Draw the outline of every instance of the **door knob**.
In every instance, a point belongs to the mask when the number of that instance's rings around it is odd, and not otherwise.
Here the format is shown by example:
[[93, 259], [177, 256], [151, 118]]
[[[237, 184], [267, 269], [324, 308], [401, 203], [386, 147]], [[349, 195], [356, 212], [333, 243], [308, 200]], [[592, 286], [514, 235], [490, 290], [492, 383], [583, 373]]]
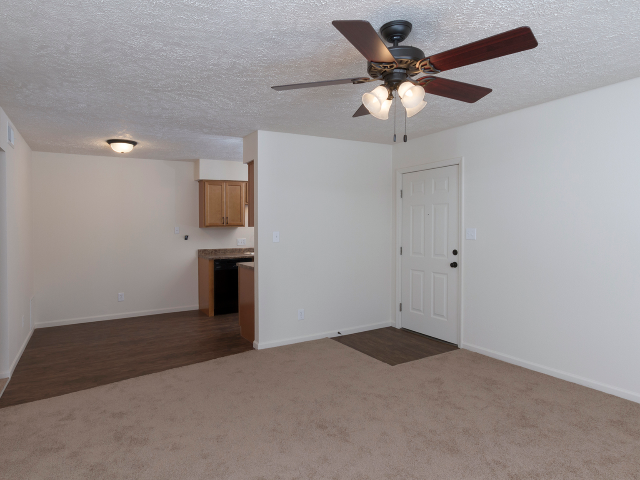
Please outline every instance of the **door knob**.
[[458, 266], [457, 262], [453, 262], [449, 265], [453, 268], [456, 268]]
[[452, 252], [452, 253], [454, 256], [458, 254], [458, 252], [455, 248]]

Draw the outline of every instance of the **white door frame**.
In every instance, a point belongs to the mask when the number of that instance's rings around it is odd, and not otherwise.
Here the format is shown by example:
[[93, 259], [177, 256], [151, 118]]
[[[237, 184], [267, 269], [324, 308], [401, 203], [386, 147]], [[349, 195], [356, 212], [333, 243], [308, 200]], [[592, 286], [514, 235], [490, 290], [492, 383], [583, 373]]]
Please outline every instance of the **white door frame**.
[[458, 291], [458, 346], [460, 347], [463, 343], [463, 308], [462, 304], [463, 290], [464, 246], [464, 237], [463, 233], [464, 217], [464, 185], [463, 181], [464, 163], [464, 157], [459, 157], [451, 159], [396, 169], [396, 250], [395, 254], [396, 262], [396, 328], [402, 328], [402, 314], [399, 308], [402, 297], [402, 275], [401, 271], [402, 265], [400, 253], [400, 248], [402, 240], [402, 198], [399, 196], [402, 189], [403, 178], [403, 174], [445, 167], [449, 166], [458, 165], [459, 185], [459, 231], [458, 260], [459, 266], [457, 270], [459, 290]]

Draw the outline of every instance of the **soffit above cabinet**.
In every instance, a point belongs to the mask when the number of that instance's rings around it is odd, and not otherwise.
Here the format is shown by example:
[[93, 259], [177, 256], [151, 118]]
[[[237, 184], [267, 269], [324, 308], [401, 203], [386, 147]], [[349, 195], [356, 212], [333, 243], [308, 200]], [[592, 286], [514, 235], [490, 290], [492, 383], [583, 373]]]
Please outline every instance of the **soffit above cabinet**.
[[239, 161], [232, 161], [200, 159], [195, 162], [195, 180], [215, 180], [238, 181], [248, 182], [248, 166]]

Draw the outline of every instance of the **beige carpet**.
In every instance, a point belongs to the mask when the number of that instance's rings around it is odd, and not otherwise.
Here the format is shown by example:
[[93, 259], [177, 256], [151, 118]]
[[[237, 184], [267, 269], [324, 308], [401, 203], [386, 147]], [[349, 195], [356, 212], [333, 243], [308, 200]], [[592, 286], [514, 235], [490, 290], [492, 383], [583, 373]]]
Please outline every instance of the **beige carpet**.
[[236, 355], [45, 400], [0, 410], [0, 479], [14, 479], [396, 479], [640, 479], [640, 405], [473, 353], [460, 350], [392, 367], [332, 340], [324, 340]]

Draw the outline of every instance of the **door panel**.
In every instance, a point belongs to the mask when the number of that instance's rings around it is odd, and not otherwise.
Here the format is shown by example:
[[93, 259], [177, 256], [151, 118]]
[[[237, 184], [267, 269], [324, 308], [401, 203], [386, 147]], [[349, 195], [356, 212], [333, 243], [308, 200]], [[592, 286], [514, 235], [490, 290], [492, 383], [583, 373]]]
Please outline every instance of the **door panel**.
[[205, 227], [216, 226], [220, 226], [224, 225], [224, 182], [220, 181], [205, 181]]
[[425, 244], [424, 239], [425, 229], [424, 227], [425, 217], [424, 213], [425, 209], [423, 205], [417, 205], [415, 206], [411, 206], [411, 240], [410, 251], [412, 256], [424, 256], [424, 250]]
[[439, 204], [435, 205], [432, 205], [432, 227], [431, 225], [432, 238], [431, 242], [432, 248], [432, 256], [435, 258], [447, 259], [448, 237], [448, 204]]
[[401, 260], [402, 303], [405, 307], [401, 314], [402, 327], [453, 343], [458, 343], [458, 270], [449, 265], [458, 259], [452, 252], [459, 249], [458, 190], [458, 165], [403, 174], [402, 225], [402, 239], [403, 253]]
[[424, 271], [412, 270], [411, 273], [411, 298], [410, 307], [411, 311], [422, 314], [424, 311]]
[[439, 318], [443, 320], [447, 320], [447, 306], [448, 302], [447, 293], [447, 287], [448, 279], [446, 274], [432, 273], [432, 316], [435, 318]]
[[232, 226], [244, 226], [244, 210], [243, 187], [243, 182], [239, 182], [227, 181], [226, 184], [225, 203], [226, 207], [226, 218], [227, 216], [226, 224]]

